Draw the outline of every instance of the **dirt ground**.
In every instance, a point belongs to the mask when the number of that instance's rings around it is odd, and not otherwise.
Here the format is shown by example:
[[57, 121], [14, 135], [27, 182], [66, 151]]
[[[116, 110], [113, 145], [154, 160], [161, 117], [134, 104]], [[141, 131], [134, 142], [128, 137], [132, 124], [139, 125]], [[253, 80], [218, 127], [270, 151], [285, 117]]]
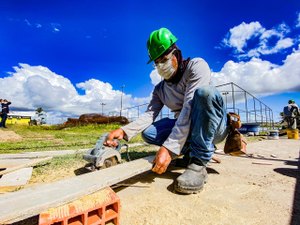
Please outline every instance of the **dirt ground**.
[[21, 140], [22, 138], [21, 136], [17, 134], [13, 131], [1, 130], [1, 129], [5, 129], [6, 128], [1, 128], [0, 130], [0, 142], [13, 141]]
[[208, 165], [209, 179], [202, 192], [191, 195], [180, 195], [173, 192], [173, 180], [185, 170], [173, 167], [166, 173], [159, 176], [149, 172], [123, 182], [132, 186], [119, 188], [115, 190], [121, 201], [121, 225], [172, 225], [176, 224], [185, 225], [261, 225], [300, 225], [300, 173], [299, 154], [300, 144], [299, 140], [293, 140], [282, 138], [278, 140], [266, 140], [248, 144], [248, 150], [249, 156], [237, 157], [224, 155], [221, 150], [216, 155], [223, 161], [219, 164], [212, 162]]
[[[299, 140], [291, 140], [281, 136], [279, 140], [266, 140], [255, 142], [249, 142], [247, 148], [248, 156], [236, 157], [223, 155], [222, 145], [215, 155], [221, 159], [221, 163], [210, 162], [208, 166], [209, 179], [202, 192], [191, 195], [181, 195], [173, 192], [173, 180], [182, 173], [185, 169], [172, 167], [164, 175], [157, 175], [151, 172], [142, 174], [123, 182], [124, 187], [114, 188], [121, 201], [121, 211], [120, 215], [121, 225], [172, 225], [176, 224], [183, 225], [300, 225], [300, 162], [299, 158], [300, 144]], [[18, 138], [12, 133], [10, 137], [9, 131], [5, 131], [6, 138]]]

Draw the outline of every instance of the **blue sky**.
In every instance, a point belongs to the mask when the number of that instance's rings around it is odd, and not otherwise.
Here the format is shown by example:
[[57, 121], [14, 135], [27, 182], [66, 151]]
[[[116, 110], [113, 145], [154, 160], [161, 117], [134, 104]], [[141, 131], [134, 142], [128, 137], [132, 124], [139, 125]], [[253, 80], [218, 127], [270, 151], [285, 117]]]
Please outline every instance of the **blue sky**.
[[79, 115], [83, 113], [101, 112], [100, 102], [105, 103], [104, 110], [105, 114], [120, 110], [121, 85], [124, 85], [123, 107], [129, 107], [148, 102], [154, 85], [158, 79], [158, 75], [152, 66], [146, 64], [148, 59], [146, 47], [146, 42], [150, 32], [163, 26], [169, 28], [178, 38], [177, 44], [181, 48], [184, 57], [202, 57], [209, 63], [215, 84], [233, 82], [255, 95], [274, 110], [274, 118], [291, 97], [300, 103], [300, 2], [296, 0], [285, 1], [279, 0], [223, 1], [219, 0], [153, 1], [84, 1], [74, 0], [46, 1], [3, 0], [0, 4], [0, 98], [6, 98], [12, 101], [12, 110], [16, 112], [22, 110], [30, 111], [42, 106], [50, 115], [59, 117]]

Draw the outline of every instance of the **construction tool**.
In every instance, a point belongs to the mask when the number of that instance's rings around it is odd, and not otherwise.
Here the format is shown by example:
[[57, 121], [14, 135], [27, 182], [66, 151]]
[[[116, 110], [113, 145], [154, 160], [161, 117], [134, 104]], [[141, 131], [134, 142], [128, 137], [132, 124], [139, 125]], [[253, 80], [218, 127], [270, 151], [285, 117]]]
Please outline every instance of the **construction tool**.
[[[87, 151], [87, 153], [83, 155], [83, 159], [84, 159], [89, 162], [86, 166], [86, 168], [88, 168], [92, 171], [110, 167], [116, 165], [121, 162], [121, 157], [120, 150], [122, 146], [121, 145], [119, 141], [120, 140], [116, 140], [118, 143], [117, 147], [112, 147], [104, 146], [104, 142], [106, 141], [108, 134], [106, 133], [99, 138], [94, 148], [91, 149]], [[126, 144], [127, 148], [129, 147]]]

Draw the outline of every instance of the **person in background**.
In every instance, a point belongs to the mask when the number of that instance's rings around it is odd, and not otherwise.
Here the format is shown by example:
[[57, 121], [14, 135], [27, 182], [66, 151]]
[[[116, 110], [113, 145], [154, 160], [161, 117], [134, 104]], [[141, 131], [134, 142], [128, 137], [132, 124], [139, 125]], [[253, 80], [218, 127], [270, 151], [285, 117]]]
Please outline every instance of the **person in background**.
[[9, 112], [9, 106], [11, 103], [11, 102], [5, 99], [3, 99], [2, 101], [1, 99], [1, 104], [2, 108], [1, 113], [1, 118], [0, 127], [7, 128], [6, 125], [7, 116]]
[[287, 122], [289, 130], [290, 129], [297, 129], [297, 117], [299, 117], [300, 115], [300, 111], [298, 106], [295, 102], [295, 101], [291, 99], [291, 100], [288, 101], [288, 105], [285, 106], [283, 110], [284, 116], [284, 120]]
[[[150, 59], [148, 63], [154, 62], [154, 66], [161, 77], [162, 81], [156, 85], [153, 91], [151, 100], [145, 113], [136, 120], [120, 128], [110, 132], [106, 141], [104, 144], [108, 146], [116, 146], [117, 144], [114, 139], [122, 139], [129, 140], [141, 131], [143, 139], [148, 143], [160, 146], [153, 163], [153, 167], [152, 171], [161, 174], [165, 172], [172, 159], [184, 155], [183, 159], [177, 159], [182, 161], [182, 165], [186, 164], [186, 171], [178, 177], [175, 182], [175, 190], [180, 193], [189, 194], [199, 192], [203, 187], [207, 179], [207, 173], [206, 166], [212, 157], [215, 149], [214, 144], [218, 143], [225, 139], [228, 133], [227, 118], [227, 114], [222, 97], [215, 87], [211, 85], [211, 71], [206, 61], [202, 58], [184, 59], [178, 46], [176, 45], [177, 39], [167, 28], [161, 28], [151, 33], [147, 42], [148, 54]], [[161, 110], [165, 105], [175, 113], [175, 119], [167, 118], [156, 120]]]

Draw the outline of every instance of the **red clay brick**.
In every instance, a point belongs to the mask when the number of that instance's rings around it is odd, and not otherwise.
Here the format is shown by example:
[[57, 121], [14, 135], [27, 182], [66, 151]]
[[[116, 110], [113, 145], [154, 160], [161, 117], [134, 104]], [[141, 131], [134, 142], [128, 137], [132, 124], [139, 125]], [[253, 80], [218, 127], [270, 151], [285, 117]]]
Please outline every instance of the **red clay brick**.
[[87, 195], [76, 200], [61, 206], [55, 208], [51, 208], [44, 212], [39, 215], [39, 225], [105, 225], [109, 223], [115, 225], [119, 225], [120, 206], [120, 202], [119, 198], [116, 194], [111, 188], [108, 187], [89, 195]]

